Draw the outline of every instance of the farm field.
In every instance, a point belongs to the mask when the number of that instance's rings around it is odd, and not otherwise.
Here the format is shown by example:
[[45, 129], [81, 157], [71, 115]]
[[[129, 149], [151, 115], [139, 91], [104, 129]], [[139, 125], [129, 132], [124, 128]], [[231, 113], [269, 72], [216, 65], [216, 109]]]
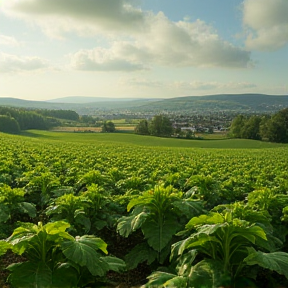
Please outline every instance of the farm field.
[[[0, 240], [0, 287], [31, 287], [31, 282], [43, 287], [100, 287], [115, 287], [119, 285], [154, 287], [288, 287], [288, 244], [286, 238], [288, 231], [288, 145], [240, 139], [194, 140], [171, 139], [120, 133], [111, 134], [99, 133], [73, 133], [30, 130], [18, 135], [0, 134]], [[10, 266], [9, 271], [3, 268], [11, 263], [23, 263]]]

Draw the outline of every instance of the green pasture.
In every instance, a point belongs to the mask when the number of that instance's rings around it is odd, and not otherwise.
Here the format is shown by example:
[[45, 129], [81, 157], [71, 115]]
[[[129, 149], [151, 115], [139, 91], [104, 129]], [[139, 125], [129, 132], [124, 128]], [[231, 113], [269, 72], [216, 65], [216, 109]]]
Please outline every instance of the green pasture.
[[28, 138], [33, 138], [41, 140], [61, 141], [68, 142], [78, 142], [90, 144], [94, 143], [105, 144], [133, 145], [157, 147], [194, 148], [205, 148], [228, 149], [256, 149], [269, 148], [288, 147], [288, 144], [280, 144], [253, 140], [241, 139], [221, 139], [211, 140], [213, 139], [196, 140], [165, 138], [139, 135], [128, 133], [82, 133], [60, 132], [30, 130], [22, 133], [20, 137]]

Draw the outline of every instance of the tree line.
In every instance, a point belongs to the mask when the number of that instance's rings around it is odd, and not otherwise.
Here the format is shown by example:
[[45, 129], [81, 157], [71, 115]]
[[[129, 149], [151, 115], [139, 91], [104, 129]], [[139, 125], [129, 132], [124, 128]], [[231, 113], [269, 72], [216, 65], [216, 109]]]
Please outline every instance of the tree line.
[[57, 109], [53, 110], [43, 109], [38, 109], [34, 111], [46, 117], [50, 117], [62, 119], [66, 120], [79, 121], [79, 117], [80, 118], [78, 113], [72, 110], [62, 110]]
[[76, 112], [68, 110], [30, 110], [22, 108], [0, 107], [0, 131], [8, 133], [17, 133], [23, 130], [34, 129], [45, 130], [62, 124], [58, 119], [67, 119], [71, 120], [78, 119], [79, 121], [79, 116]]
[[270, 116], [268, 115], [256, 116], [258, 115], [249, 116], [239, 115], [234, 118], [231, 124], [229, 135], [234, 138], [239, 138], [259, 140], [267, 140], [273, 142], [284, 143], [288, 143], [288, 108], [286, 108]]

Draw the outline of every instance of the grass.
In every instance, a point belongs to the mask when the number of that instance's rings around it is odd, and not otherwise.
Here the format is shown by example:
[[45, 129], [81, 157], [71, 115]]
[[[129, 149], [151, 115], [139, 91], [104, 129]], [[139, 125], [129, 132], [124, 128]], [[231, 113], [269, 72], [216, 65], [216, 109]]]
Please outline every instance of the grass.
[[45, 139], [55, 141], [90, 143], [108, 144], [129, 145], [133, 145], [157, 147], [194, 148], [205, 148], [228, 149], [258, 149], [267, 148], [288, 147], [288, 144], [280, 144], [253, 140], [237, 139], [195, 140], [178, 139], [147, 136], [138, 135], [129, 133], [78, 133], [60, 132], [48, 131], [31, 130], [20, 133], [22, 137], [36, 138], [40, 140]]

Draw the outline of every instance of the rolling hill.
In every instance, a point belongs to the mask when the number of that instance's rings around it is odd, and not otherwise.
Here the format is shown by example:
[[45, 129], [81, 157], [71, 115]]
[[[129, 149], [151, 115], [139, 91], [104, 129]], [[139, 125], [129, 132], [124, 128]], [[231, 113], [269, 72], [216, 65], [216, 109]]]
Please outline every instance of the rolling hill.
[[197, 96], [175, 97], [177, 98], [163, 99], [148, 98], [146, 99], [113, 98], [77, 97], [67, 97], [46, 101], [31, 101], [12, 98], [0, 98], [0, 105], [17, 107], [45, 109], [66, 109], [73, 110], [80, 114], [86, 114], [93, 115], [100, 111], [107, 111], [120, 113], [126, 111], [146, 113], [156, 113], [170, 112], [181, 113], [199, 113], [227, 111], [232, 111], [238, 113], [269, 113], [278, 111], [281, 109], [288, 107], [288, 96], [284, 95], [246, 94], [220, 94], [218, 95]]

